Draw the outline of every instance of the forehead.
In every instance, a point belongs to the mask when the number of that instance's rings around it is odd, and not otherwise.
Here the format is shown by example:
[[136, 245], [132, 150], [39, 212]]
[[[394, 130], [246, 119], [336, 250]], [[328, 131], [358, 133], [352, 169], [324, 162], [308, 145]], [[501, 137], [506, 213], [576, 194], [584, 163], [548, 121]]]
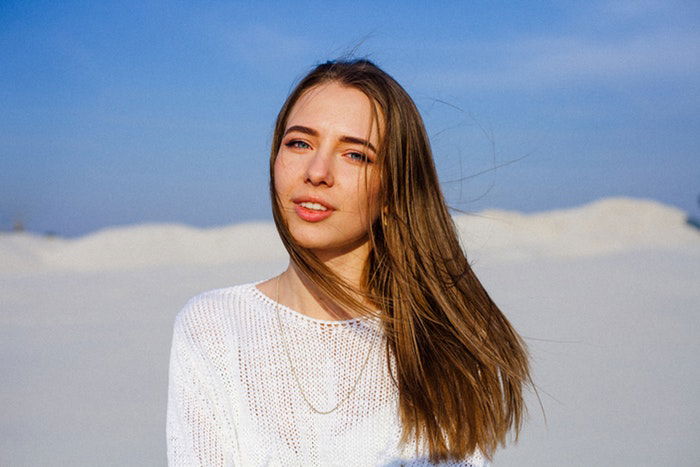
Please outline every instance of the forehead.
[[376, 144], [379, 138], [380, 131], [383, 126], [381, 112], [372, 99], [357, 88], [342, 85], [336, 82], [331, 82], [317, 85], [303, 92], [292, 108], [287, 119], [286, 128], [295, 125], [306, 126], [322, 132], [341, 133], [348, 136], [367, 137]]

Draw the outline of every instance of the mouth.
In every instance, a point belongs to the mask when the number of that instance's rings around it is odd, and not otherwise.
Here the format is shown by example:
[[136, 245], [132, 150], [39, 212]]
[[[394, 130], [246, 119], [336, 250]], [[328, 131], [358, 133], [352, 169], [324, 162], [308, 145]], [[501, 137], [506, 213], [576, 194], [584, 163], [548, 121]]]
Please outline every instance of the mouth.
[[299, 203], [299, 205], [304, 208], [318, 211], [327, 211], [328, 209], [327, 207], [319, 203], [309, 202], [303, 202]]
[[327, 218], [330, 217], [335, 210], [335, 208], [325, 201], [316, 198], [305, 197], [301, 198], [296, 198], [292, 200], [295, 205], [295, 211], [298, 217], [307, 222], [318, 222]]

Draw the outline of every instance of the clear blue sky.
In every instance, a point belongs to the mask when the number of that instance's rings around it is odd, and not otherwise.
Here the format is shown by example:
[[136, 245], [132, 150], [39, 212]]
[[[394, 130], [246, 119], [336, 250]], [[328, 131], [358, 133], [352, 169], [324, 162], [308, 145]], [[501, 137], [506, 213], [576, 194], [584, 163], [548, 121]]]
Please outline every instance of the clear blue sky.
[[[528, 212], [579, 205], [602, 197], [622, 195], [655, 199], [697, 214], [700, 179], [700, 2], [649, 1], [591, 2], [396, 1], [311, 2], [107, 1], [1, 1], [0, 6], [0, 230], [8, 230], [15, 220], [22, 220], [29, 230], [75, 236], [108, 226], [148, 222], [178, 222], [202, 227], [270, 218], [267, 188], [268, 145], [274, 117], [294, 81], [320, 61], [341, 55], [357, 46], [357, 54], [374, 60], [402, 83], [416, 100], [428, 125], [446, 195], [453, 206], [469, 211], [500, 207]], [[520, 159], [495, 171], [488, 168]]]

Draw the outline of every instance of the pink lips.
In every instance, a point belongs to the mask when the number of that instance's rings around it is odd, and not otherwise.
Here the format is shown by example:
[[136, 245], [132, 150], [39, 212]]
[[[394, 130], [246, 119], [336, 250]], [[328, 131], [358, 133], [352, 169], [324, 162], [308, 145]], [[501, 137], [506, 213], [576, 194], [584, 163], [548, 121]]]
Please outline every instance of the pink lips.
[[[327, 203], [319, 199], [310, 197], [304, 197], [302, 198], [296, 198], [292, 200], [295, 205], [295, 213], [303, 220], [309, 222], [319, 222], [331, 216], [335, 209]], [[321, 204], [328, 210], [322, 211], [311, 209], [301, 206], [301, 202], [308, 202]]]

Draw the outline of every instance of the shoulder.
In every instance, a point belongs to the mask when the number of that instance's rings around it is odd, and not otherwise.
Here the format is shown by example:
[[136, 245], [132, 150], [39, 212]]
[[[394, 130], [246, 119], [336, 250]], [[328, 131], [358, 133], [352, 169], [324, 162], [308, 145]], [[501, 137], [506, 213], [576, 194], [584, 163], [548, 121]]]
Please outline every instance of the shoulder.
[[228, 314], [233, 312], [243, 304], [250, 295], [256, 283], [248, 283], [234, 286], [210, 290], [201, 293], [189, 299], [176, 316], [176, 323], [193, 321], [217, 319], [223, 318], [222, 314]]
[[204, 343], [217, 340], [224, 334], [230, 333], [232, 321], [237, 319], [249, 306], [256, 283], [248, 283], [229, 287], [205, 291], [189, 299], [176, 316], [174, 326], [174, 333], [176, 338], [186, 339], [191, 344]]

